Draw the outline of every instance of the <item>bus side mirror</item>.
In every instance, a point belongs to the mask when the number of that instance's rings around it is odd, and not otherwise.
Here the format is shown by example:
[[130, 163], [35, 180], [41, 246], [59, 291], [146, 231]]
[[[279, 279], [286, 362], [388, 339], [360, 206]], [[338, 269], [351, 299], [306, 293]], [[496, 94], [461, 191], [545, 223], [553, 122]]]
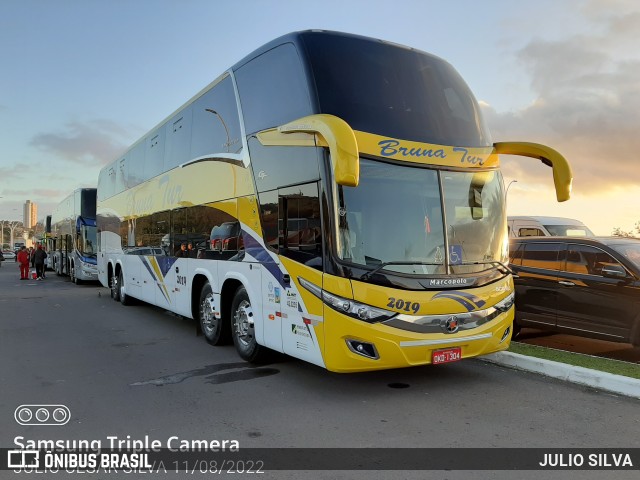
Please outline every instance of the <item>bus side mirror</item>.
[[[274, 129], [264, 131], [257, 134], [258, 140], [264, 145], [324, 146], [329, 148], [335, 180], [339, 185], [356, 187], [359, 182], [359, 158], [357, 141], [353, 130], [345, 121], [333, 115], [325, 114], [316, 114], [301, 118]], [[313, 134], [314, 138], [307, 135], [295, 135], [300, 133]]]
[[499, 142], [494, 144], [495, 153], [500, 154], [506, 154], [523, 156], [540, 159], [544, 164], [552, 167], [557, 199], [558, 202], [564, 202], [570, 198], [572, 186], [572, 172], [568, 161], [557, 151], [547, 146], [535, 143], [519, 142]]

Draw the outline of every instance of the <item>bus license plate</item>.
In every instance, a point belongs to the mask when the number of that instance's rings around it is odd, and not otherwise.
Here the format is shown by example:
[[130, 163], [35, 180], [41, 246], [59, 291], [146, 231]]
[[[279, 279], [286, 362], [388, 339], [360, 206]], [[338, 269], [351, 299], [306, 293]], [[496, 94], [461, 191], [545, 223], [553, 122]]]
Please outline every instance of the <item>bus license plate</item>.
[[433, 364], [449, 363], [461, 360], [461, 347], [452, 348], [435, 351], [433, 352], [432, 361]]

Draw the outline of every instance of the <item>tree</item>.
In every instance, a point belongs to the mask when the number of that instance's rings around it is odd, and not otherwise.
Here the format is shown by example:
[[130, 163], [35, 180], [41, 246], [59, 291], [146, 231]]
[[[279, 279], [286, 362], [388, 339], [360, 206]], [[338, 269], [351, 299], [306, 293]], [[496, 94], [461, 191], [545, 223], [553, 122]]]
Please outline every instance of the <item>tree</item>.
[[626, 237], [636, 237], [636, 236], [640, 237], [640, 221], [637, 221], [634, 226], [634, 230], [628, 231], [623, 230], [619, 227], [615, 227], [612, 233], [613, 236]]

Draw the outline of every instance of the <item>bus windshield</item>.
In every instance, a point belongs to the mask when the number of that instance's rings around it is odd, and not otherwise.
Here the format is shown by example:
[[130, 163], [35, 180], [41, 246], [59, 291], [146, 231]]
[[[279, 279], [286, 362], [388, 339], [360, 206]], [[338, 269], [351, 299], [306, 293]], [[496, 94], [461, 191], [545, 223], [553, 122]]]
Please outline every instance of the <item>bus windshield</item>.
[[344, 261], [374, 268], [386, 263], [384, 270], [417, 275], [447, 274], [447, 266], [450, 273], [459, 274], [478, 272], [492, 267], [492, 262], [504, 262], [506, 255], [506, 220], [503, 201], [502, 180], [499, 171], [472, 172], [444, 171], [420, 167], [403, 166], [364, 159], [360, 160], [360, 182], [357, 188], [341, 187], [339, 217], [339, 257]]
[[81, 225], [81, 234], [79, 248], [82, 255], [89, 257], [96, 257], [96, 241], [97, 235], [95, 226]]

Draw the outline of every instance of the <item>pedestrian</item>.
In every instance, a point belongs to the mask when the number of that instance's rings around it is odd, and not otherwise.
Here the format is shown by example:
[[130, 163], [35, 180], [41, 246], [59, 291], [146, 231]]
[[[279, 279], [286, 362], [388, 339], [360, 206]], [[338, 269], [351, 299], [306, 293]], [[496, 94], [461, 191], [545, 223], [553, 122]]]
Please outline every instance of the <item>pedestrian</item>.
[[17, 255], [17, 262], [19, 263], [19, 267], [21, 276], [20, 280], [28, 280], [29, 270], [29, 255], [26, 246], [22, 246]]
[[47, 253], [43, 250], [42, 245], [38, 245], [36, 250], [34, 254], [34, 263], [36, 271], [37, 280], [42, 280], [44, 277], [44, 262], [47, 257]]
[[33, 247], [29, 247], [29, 259], [32, 268], [35, 268], [35, 255], [34, 257], [35, 251]]
[[50, 261], [50, 259], [48, 259], [48, 254], [45, 247], [43, 247], [43, 251], [44, 251], [46, 255], [43, 267], [42, 273], [42, 277], [43, 279], [46, 278], [46, 272], [48, 264]]

